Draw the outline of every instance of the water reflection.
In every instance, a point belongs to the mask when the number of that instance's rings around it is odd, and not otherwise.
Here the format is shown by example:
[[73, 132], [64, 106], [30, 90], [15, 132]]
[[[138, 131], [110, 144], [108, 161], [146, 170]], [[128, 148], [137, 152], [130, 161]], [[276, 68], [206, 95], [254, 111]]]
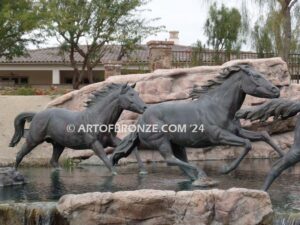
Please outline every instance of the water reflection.
[[[30, 183], [20, 186], [0, 188], [0, 201], [51, 201], [59, 199], [63, 194], [74, 194], [99, 191], [103, 192], [108, 191], [113, 192], [123, 190], [150, 189], [175, 190], [189, 190], [196, 189], [177, 167], [168, 167], [164, 164], [157, 163], [147, 165], [148, 175], [138, 175], [138, 169], [136, 165], [129, 165], [118, 168], [119, 175], [115, 176], [110, 176], [108, 170], [104, 167], [83, 167], [70, 170], [63, 169], [59, 170], [53, 170], [50, 168], [22, 168], [21, 171], [27, 178]], [[218, 188], [225, 189], [233, 187], [240, 187], [258, 189], [262, 186], [264, 180], [267, 173], [274, 162], [267, 160], [245, 160], [237, 170], [228, 175], [221, 175], [216, 171], [227, 161], [213, 161], [196, 163], [197, 165], [205, 170], [210, 177], [219, 181]], [[285, 172], [285, 175], [280, 177], [272, 186], [269, 193], [276, 210], [289, 210], [300, 211], [300, 185], [299, 181], [300, 175], [300, 165]]]
[[56, 199], [63, 195], [65, 192], [65, 188], [63, 183], [60, 177], [60, 169], [54, 169], [51, 173], [50, 177], [51, 181], [49, 197], [47, 198], [52, 199]]

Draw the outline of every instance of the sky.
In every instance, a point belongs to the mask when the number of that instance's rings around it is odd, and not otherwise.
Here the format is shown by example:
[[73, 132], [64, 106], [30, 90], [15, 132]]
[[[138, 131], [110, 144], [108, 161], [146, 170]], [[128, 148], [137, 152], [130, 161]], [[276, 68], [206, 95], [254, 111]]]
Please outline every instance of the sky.
[[[147, 4], [146, 8], [152, 10], [143, 15], [147, 18], [161, 18], [157, 23], [166, 27], [166, 31], [175, 30], [179, 31], [179, 43], [183, 45], [190, 45], [195, 44], [197, 40], [201, 40], [204, 44], [207, 40], [204, 33], [204, 25], [208, 15], [209, 4], [210, 0], [153, 0]], [[261, 13], [257, 6], [254, 4], [252, 0], [247, 0], [246, 2], [248, 11], [248, 15], [250, 19], [250, 23], [254, 24], [260, 13]], [[220, 6], [223, 2], [227, 7], [234, 7], [241, 8], [241, 0], [217, 0], [217, 2]], [[150, 40], [166, 40], [169, 36], [168, 32], [161, 32], [156, 36], [152, 36], [143, 41], [143, 44]], [[248, 51], [251, 47], [251, 44], [249, 43], [242, 48]]]
[[[204, 34], [204, 25], [208, 15], [209, 5], [210, 0], [152, 0], [143, 8], [150, 10], [143, 12], [142, 16], [147, 19], [155, 18], [159, 18], [161, 19], [152, 25], [164, 25], [167, 31], [159, 33], [155, 36], [150, 36], [141, 43], [145, 43], [150, 40], [166, 40], [170, 37], [168, 31], [174, 30], [179, 31], [179, 44], [184, 45], [193, 45], [197, 40], [201, 40], [202, 43], [206, 43], [207, 40]], [[249, 22], [253, 24], [259, 16], [260, 11], [256, 5], [254, 5], [253, 0], [246, 0], [249, 18], [252, 20]], [[224, 4], [228, 7], [234, 7], [241, 8], [241, 0], [217, 0], [218, 5]], [[39, 47], [53, 47], [58, 45], [57, 39], [50, 39], [45, 43]], [[241, 48], [243, 50], [251, 50], [251, 43], [249, 43]], [[29, 48], [37, 48], [34, 46], [29, 46]]]

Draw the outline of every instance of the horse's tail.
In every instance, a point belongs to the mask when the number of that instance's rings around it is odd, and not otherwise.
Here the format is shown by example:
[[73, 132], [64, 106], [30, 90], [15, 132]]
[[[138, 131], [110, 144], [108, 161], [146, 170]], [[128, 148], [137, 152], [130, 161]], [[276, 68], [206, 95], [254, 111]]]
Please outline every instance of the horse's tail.
[[15, 132], [9, 144], [9, 147], [14, 147], [20, 140], [23, 136], [24, 135], [24, 131], [25, 121], [30, 122], [35, 115], [37, 113], [29, 112], [23, 112], [25, 113], [21, 113], [17, 116], [16, 117], [14, 121]]
[[285, 99], [281, 98], [283, 99], [274, 99], [263, 104], [259, 106], [239, 110], [235, 115], [236, 118], [241, 119], [248, 119], [252, 121], [257, 120], [259, 120], [263, 122], [267, 120], [268, 118], [273, 116], [276, 119], [280, 118], [282, 119], [286, 119], [295, 115], [299, 112], [300, 112], [300, 102], [298, 101]]
[[135, 148], [139, 143], [138, 131], [135, 131], [126, 136], [115, 149], [111, 157], [111, 161], [113, 165], [116, 165], [120, 159], [128, 156]]

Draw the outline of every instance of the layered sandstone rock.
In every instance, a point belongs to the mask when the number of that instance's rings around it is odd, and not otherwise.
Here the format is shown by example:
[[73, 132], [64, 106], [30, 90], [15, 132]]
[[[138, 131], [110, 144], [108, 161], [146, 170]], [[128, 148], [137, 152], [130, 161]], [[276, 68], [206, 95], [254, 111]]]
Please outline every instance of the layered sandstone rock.
[[[118, 83], [136, 83], [136, 89], [145, 103], [152, 104], [174, 100], [184, 100], [189, 99], [189, 94], [195, 85], [200, 86], [204, 84], [209, 80], [212, 79], [219, 74], [221, 70], [229, 66], [244, 64], [252, 65], [255, 69], [261, 72], [269, 80], [274, 84], [281, 87], [281, 97], [286, 97], [296, 99], [300, 98], [300, 85], [290, 85], [290, 80], [287, 65], [281, 58], [271, 58], [269, 59], [258, 59], [236, 60], [230, 61], [220, 66], [203, 66], [191, 68], [162, 70], [157, 70], [152, 73], [144, 74], [125, 75], [113, 76], [104, 81], [86, 86], [79, 90], [73, 91], [55, 99], [48, 104], [48, 107], [63, 107], [74, 110], [84, 110], [87, 102], [93, 92], [102, 88], [109, 83], [113, 82]], [[120, 117], [119, 123], [124, 124], [132, 124], [137, 119], [138, 114], [126, 111]], [[265, 103], [266, 99], [247, 96], [243, 107]], [[243, 125], [249, 126], [249, 122], [243, 122]], [[288, 130], [292, 129], [288, 124]], [[126, 134], [120, 134], [121, 137]], [[285, 121], [280, 123], [286, 123]]]
[[3, 225], [69, 225], [68, 221], [59, 214], [56, 208], [56, 202], [35, 202], [33, 203], [4, 203], [0, 204], [0, 224]]
[[219, 190], [215, 189], [211, 190], [183, 191], [179, 192], [155, 190], [144, 190], [130, 191], [111, 193], [89, 193], [77, 195], [66, 195], [61, 198], [58, 203], [57, 208], [60, 214], [69, 221], [70, 225], [83, 225], [126, 224], [153, 225], [160, 224], [169, 225], [178, 224], [192, 225], [225, 224], [238, 225], [271, 224], [273, 213], [269, 195], [265, 192], [253, 190], [232, 188], [228, 190]]
[[[195, 85], [200, 86], [204, 84], [209, 80], [214, 78], [222, 69], [232, 65], [245, 64], [251, 65], [257, 70], [264, 74], [266, 78], [276, 85], [281, 87], [281, 96], [296, 100], [300, 98], [300, 85], [290, 85], [290, 80], [287, 65], [281, 58], [270, 58], [268, 59], [256, 59], [236, 60], [230, 61], [221, 66], [205, 66], [190, 68], [162, 70], [157, 70], [152, 73], [145, 74], [125, 75], [115, 76], [109, 77], [106, 81], [89, 85], [79, 90], [74, 91], [60, 97], [49, 103], [48, 107], [65, 107], [74, 110], [83, 110], [87, 102], [93, 91], [99, 90], [109, 83], [114, 82], [118, 83], [123, 82], [136, 83], [136, 90], [140, 93], [140, 97], [148, 104], [152, 104], [174, 100], [189, 100], [189, 93]], [[275, 122], [271, 119], [264, 123], [242, 121], [242, 125], [248, 129], [255, 130], [265, 130], [272, 134], [280, 134], [294, 129], [295, 123], [295, 118], [291, 118], [287, 120]], [[196, 160], [203, 159], [214, 159], [233, 158], [240, 154], [241, 148], [237, 147], [213, 147], [211, 152], [206, 149], [201, 149], [200, 151], [190, 150], [189, 158]], [[249, 157], [268, 158], [272, 153], [271, 149], [266, 143], [258, 142], [253, 145], [253, 151], [250, 152]], [[133, 124], [139, 115], [131, 112], [125, 111], [121, 116], [118, 122], [120, 124]], [[283, 149], [287, 150], [293, 139], [293, 134], [282, 136], [274, 136]], [[264, 103], [266, 99], [247, 96], [243, 107], [247, 107]], [[152, 153], [142, 153], [143, 160], [149, 160], [148, 155], [152, 155]], [[122, 138], [127, 133], [119, 133], [118, 136]], [[284, 136], [289, 136], [286, 140]]]
[[[181, 100], [189, 98], [189, 93], [195, 85], [200, 86], [204, 84], [209, 80], [212, 79], [219, 74], [221, 70], [229, 66], [244, 64], [252, 65], [255, 69], [263, 73], [267, 79], [277, 86], [289, 86], [290, 80], [287, 65], [281, 58], [272, 58], [268, 59], [258, 59], [236, 60], [230, 61], [220, 66], [204, 66], [189, 68], [182, 68], [161, 70], [157, 70], [152, 73], [143, 74], [125, 75], [113, 76], [104, 81], [86, 86], [78, 90], [73, 91], [57, 98], [48, 104], [48, 107], [63, 107], [75, 110], [84, 110], [86, 103], [92, 92], [100, 89], [112, 82], [119, 83], [137, 83], [136, 88], [144, 102], [150, 104], [158, 103], [173, 100]], [[247, 99], [246, 104], [248, 105], [255, 104], [255, 101], [261, 101], [263, 100], [254, 97]], [[135, 117], [128, 115], [123, 115], [122, 119], [132, 119]], [[298, 89], [294, 91], [300, 91]]]

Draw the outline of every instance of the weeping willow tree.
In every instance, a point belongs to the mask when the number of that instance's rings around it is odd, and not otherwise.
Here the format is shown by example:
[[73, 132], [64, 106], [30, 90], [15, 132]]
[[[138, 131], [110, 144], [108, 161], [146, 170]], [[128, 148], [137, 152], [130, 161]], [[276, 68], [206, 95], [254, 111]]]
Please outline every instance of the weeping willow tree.
[[288, 61], [289, 53], [299, 52], [300, 48], [300, 0], [271, 0], [265, 1], [257, 0], [261, 8], [266, 7], [269, 12], [265, 18], [260, 17], [257, 21], [252, 32], [253, 42], [254, 46], [258, 52], [264, 52], [272, 50], [280, 56], [286, 61]]
[[[251, 37], [252, 46], [257, 50], [259, 54], [263, 54], [272, 51], [283, 58], [286, 62], [288, 59], [289, 53], [298, 52], [300, 51], [300, 0], [251, 0], [253, 1], [244, 0], [242, 1], [236, 1], [236, 5], [240, 4], [240, 8], [242, 19], [247, 25], [248, 22], [248, 31], [243, 33], [246, 36]], [[253, 4], [261, 10], [260, 14], [266, 15], [259, 17], [252, 28], [249, 24], [250, 19], [247, 12], [249, 11], [250, 7], [254, 7]], [[210, 5], [217, 1], [202, 0]], [[226, 3], [226, 1], [224, 0], [220, 2]]]

